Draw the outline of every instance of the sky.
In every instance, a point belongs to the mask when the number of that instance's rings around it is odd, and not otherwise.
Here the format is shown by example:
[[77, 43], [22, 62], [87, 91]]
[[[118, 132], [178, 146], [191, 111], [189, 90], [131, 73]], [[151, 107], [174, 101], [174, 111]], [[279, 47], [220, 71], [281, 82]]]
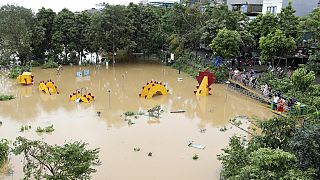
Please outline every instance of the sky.
[[96, 4], [104, 2], [110, 4], [117, 4], [126, 5], [130, 3], [130, 2], [137, 3], [138, 3], [142, 0], [0, 0], [0, 6], [7, 4], [17, 5], [32, 9], [36, 13], [41, 7], [50, 8], [54, 11], [57, 12], [61, 11], [63, 8], [67, 8], [72, 11], [80, 11], [88, 9], [94, 8]]

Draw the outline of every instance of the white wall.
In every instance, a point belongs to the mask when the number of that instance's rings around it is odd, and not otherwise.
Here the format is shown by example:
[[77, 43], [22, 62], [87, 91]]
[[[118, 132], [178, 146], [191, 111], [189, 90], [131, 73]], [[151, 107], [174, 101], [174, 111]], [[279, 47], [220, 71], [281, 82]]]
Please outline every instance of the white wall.
[[263, 0], [263, 6], [262, 13], [265, 14], [267, 13], [267, 8], [271, 6], [276, 6], [276, 14], [280, 13], [283, 6], [283, 0]]
[[[298, 16], [305, 16], [307, 15], [317, 7], [319, 0], [291, 0], [293, 9], [296, 11], [295, 15]], [[281, 9], [281, 8], [285, 8], [288, 4], [289, 1], [287, 0], [263, 0], [263, 9], [262, 13], [265, 14], [266, 14], [268, 5], [269, 6], [277, 6], [277, 13], [280, 13]]]

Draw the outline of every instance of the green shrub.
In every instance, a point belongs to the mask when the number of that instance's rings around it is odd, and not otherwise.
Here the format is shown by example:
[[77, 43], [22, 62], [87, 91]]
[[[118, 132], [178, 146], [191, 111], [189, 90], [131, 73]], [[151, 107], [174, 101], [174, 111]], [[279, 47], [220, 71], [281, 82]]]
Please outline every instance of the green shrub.
[[38, 61], [32, 61], [31, 66], [33, 67], [37, 67], [41, 66], [41, 63]]
[[27, 131], [31, 129], [31, 125], [22, 125], [20, 129], [20, 133], [21, 132]]
[[13, 99], [16, 98], [12, 95], [0, 95], [0, 101], [4, 101]]
[[20, 66], [16, 66], [16, 67], [11, 68], [9, 74], [9, 78], [15, 79], [16, 78], [20, 75], [21, 71], [21, 67]]
[[3, 139], [1, 140], [0, 141], [0, 166], [1, 168], [6, 160], [7, 160], [9, 152], [9, 142], [7, 140]]
[[135, 113], [131, 111], [128, 111], [123, 114], [126, 116], [134, 116], [135, 114]]
[[53, 125], [49, 126], [48, 126], [44, 128], [38, 127], [37, 126], [36, 132], [41, 133], [45, 132], [48, 133], [55, 131], [54, 130]]
[[217, 79], [217, 82], [222, 82], [226, 80], [228, 78], [229, 72], [226, 66], [221, 66], [217, 67], [206, 64], [209, 63], [192, 55], [188, 54], [181, 57], [175, 61], [172, 65], [173, 68], [178, 69], [188, 74], [193, 77], [195, 77], [198, 75], [199, 71], [204, 71], [207, 69], [214, 74]]
[[58, 67], [58, 63], [54, 62], [54, 59], [53, 58], [49, 58], [48, 62], [47, 62], [41, 67], [44, 69], [53, 68], [57, 68]]

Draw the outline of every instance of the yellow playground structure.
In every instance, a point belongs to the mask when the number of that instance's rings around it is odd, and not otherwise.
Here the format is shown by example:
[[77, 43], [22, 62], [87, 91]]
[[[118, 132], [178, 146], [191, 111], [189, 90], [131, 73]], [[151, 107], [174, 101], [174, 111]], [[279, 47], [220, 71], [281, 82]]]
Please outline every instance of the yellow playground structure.
[[54, 82], [50, 80], [46, 81], [48, 82], [42, 81], [40, 81], [39, 86], [39, 91], [41, 91], [45, 93], [50, 95], [54, 93], [59, 94], [59, 92], [57, 90], [57, 86], [55, 86]]
[[151, 99], [155, 94], [160, 95], [166, 95], [168, 92], [168, 88], [167, 90], [166, 85], [160, 82], [155, 81], [151, 81], [146, 84], [146, 85], [142, 87], [142, 90], [139, 95], [141, 97], [145, 97], [147, 99]]
[[212, 73], [207, 70], [203, 72], [199, 72], [199, 74], [196, 78], [199, 84], [199, 86], [197, 86], [197, 90], [193, 92], [198, 96], [207, 96], [212, 94], [209, 91], [211, 90], [210, 86], [216, 81], [216, 79]]
[[22, 74], [18, 76], [16, 80], [17, 82], [17, 83], [25, 85], [28, 85], [33, 84], [33, 79], [34, 77], [31, 72], [23, 72]]
[[77, 89], [76, 92], [71, 95], [70, 96], [70, 100], [77, 102], [83, 102], [87, 103], [92, 101], [94, 100], [94, 96], [90, 93], [86, 94], [85, 92], [85, 94], [82, 92], [84, 88], [79, 89], [81, 90]]

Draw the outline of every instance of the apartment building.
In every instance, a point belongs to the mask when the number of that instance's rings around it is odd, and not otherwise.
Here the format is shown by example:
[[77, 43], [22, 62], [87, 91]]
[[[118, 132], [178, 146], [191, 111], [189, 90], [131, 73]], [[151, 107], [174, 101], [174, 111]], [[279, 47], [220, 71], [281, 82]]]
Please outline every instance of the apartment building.
[[[320, 0], [291, 0], [293, 9], [296, 11], [295, 15], [298, 16], [305, 16], [307, 15], [320, 5]], [[273, 13], [271, 14], [276, 14], [280, 13], [282, 8], [284, 8], [288, 6], [290, 0], [263, 0], [263, 6], [262, 13], [265, 14], [268, 12]]]
[[239, 10], [246, 14], [249, 18], [255, 18], [258, 14], [262, 13], [263, 5], [263, 0], [228, 0], [227, 3], [228, 6], [230, 10]]

